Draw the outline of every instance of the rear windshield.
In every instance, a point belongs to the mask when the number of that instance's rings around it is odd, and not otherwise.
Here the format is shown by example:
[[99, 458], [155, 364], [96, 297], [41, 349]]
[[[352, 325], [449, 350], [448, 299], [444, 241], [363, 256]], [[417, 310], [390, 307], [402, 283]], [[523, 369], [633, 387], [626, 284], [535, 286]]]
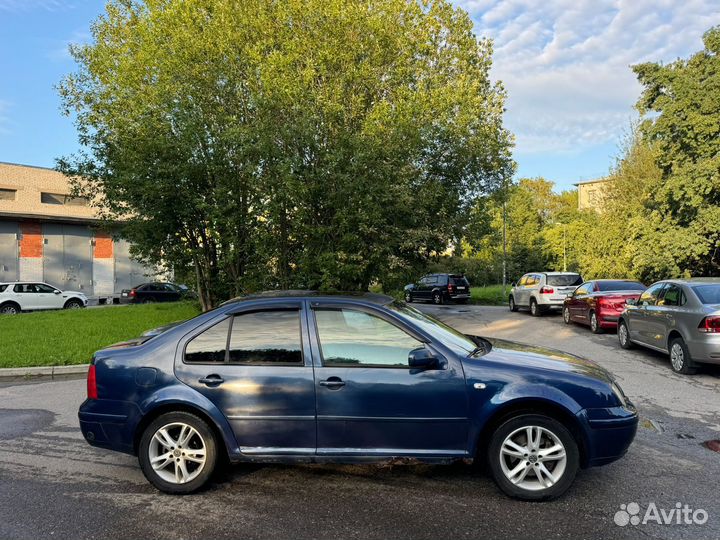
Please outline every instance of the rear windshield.
[[547, 275], [547, 285], [558, 286], [575, 286], [579, 285], [583, 283], [582, 277], [578, 274], [567, 274], [565, 275]]
[[705, 284], [703, 285], [696, 285], [691, 287], [703, 304], [720, 304], [720, 284]]
[[469, 284], [468, 280], [463, 276], [450, 276], [450, 282], [455, 285], [458, 286], [468, 286]]
[[647, 287], [641, 283], [637, 282], [625, 281], [597, 281], [598, 291], [644, 291]]

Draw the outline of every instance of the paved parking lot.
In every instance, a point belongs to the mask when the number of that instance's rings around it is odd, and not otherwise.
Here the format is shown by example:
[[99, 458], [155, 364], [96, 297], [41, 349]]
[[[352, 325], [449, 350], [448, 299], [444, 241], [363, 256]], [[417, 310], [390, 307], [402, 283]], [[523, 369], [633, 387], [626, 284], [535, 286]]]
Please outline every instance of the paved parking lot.
[[[85, 391], [83, 380], [0, 385], [0, 538], [138, 538], [390, 538], [578, 538], [595, 537], [720, 538], [720, 456], [701, 446], [703, 441], [720, 438], [720, 369], [710, 369], [692, 378], [673, 374], [664, 356], [646, 351], [623, 351], [617, 346], [615, 334], [595, 336], [582, 327], [567, 327], [557, 315], [534, 320], [525, 313], [510, 313], [506, 309], [470, 306], [422, 307], [468, 333], [508, 338], [532, 344], [549, 346], [592, 358], [612, 371], [640, 410], [643, 421], [636, 440], [625, 459], [603, 468], [580, 471], [574, 486], [561, 499], [548, 503], [526, 503], [509, 500], [498, 492], [490, 479], [468, 465], [440, 466], [235, 466], [200, 494], [180, 498], [159, 494], [145, 481], [133, 457], [89, 448], [77, 429], [76, 411]], [[704, 525], [615, 525], [614, 517], [624, 504], [639, 503], [641, 518], [650, 503], [669, 513], [678, 503], [707, 511], [708, 519]]]

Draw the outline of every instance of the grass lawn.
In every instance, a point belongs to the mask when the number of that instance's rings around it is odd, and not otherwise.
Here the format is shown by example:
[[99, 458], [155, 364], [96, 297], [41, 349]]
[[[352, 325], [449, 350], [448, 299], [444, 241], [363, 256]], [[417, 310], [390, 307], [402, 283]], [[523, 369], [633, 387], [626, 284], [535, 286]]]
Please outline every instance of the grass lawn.
[[22, 314], [11, 316], [0, 316], [0, 368], [79, 364], [88, 363], [95, 351], [109, 345], [141, 335], [144, 331], [173, 322], [189, 319], [199, 313], [199, 306], [191, 302], [123, 306], [92, 309], [48, 311]]
[[503, 295], [503, 288], [501, 284], [499, 285], [493, 285], [482, 287], [471, 286], [471, 298], [470, 302], [474, 304], [489, 305], [503, 305], [507, 303], [507, 296], [511, 288], [509, 284], [506, 287], [506, 296]]

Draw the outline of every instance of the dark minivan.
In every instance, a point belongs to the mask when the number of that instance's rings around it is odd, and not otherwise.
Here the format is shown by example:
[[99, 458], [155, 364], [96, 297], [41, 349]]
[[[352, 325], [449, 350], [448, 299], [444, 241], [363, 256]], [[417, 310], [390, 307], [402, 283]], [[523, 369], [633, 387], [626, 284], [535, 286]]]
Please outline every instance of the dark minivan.
[[421, 301], [432, 302], [435, 304], [442, 304], [448, 301], [454, 301], [460, 303], [465, 303], [470, 297], [470, 284], [464, 275], [458, 274], [437, 273], [435, 274], [429, 274], [420, 279], [418, 283], [406, 285], [404, 289], [405, 302]]

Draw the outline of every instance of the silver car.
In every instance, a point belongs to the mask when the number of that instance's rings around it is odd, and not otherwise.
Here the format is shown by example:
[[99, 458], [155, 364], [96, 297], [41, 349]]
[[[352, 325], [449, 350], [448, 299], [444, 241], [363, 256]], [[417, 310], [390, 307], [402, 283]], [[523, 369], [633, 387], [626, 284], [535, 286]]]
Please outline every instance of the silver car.
[[551, 309], [561, 310], [566, 297], [584, 282], [580, 274], [571, 272], [532, 272], [524, 275], [512, 288], [508, 299], [510, 311], [516, 311], [521, 307], [528, 307], [532, 316], [539, 316]]
[[720, 279], [661, 280], [644, 291], [637, 301], [628, 301], [625, 309], [618, 320], [618, 336], [620, 345], [627, 350], [635, 344], [668, 353], [670, 357], [672, 369], [678, 373], [691, 374], [696, 372], [700, 363], [709, 363], [720, 364]]

